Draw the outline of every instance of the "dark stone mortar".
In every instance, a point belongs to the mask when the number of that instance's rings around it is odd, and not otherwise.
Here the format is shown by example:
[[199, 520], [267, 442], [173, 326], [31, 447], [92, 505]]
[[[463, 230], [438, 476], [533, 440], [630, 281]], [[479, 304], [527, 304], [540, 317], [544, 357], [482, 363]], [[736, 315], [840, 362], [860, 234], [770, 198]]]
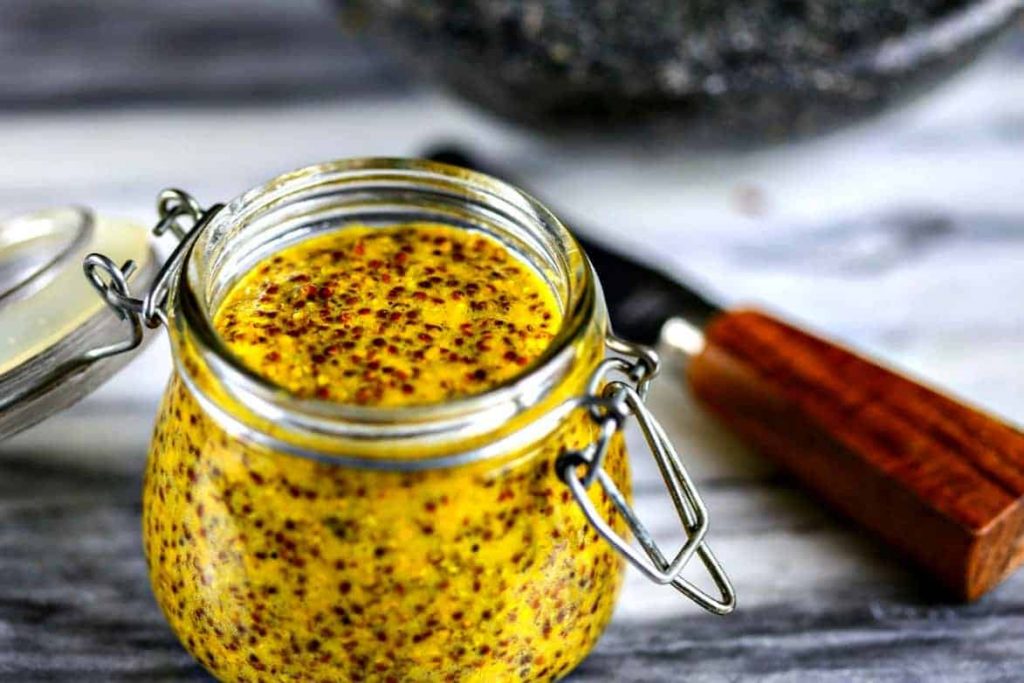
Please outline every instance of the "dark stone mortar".
[[542, 0], [469, 0], [439, 3], [416, 0], [336, 0], [349, 27], [379, 38], [382, 46], [405, 57], [409, 64], [441, 81], [463, 97], [509, 119], [543, 130], [593, 135], [594, 129], [668, 134], [705, 142], [743, 142], [782, 139], [824, 131], [856, 120], [925, 89], [971, 61], [1024, 7], [1022, 0]]

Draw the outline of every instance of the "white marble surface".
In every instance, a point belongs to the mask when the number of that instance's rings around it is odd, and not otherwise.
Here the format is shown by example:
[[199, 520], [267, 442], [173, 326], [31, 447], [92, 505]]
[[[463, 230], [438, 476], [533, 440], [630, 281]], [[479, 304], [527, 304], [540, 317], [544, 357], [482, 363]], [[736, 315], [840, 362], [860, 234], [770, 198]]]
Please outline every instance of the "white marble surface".
[[[205, 202], [222, 201], [284, 170], [323, 159], [367, 155], [413, 155], [438, 140], [458, 140], [498, 157], [566, 214], [578, 217], [598, 237], [703, 285], [726, 302], [757, 301], [860, 347], [1018, 423], [1024, 422], [1024, 68], [1024, 41], [1018, 39], [924, 100], [854, 129], [790, 147], [721, 155], [668, 149], [563, 148], [504, 127], [428, 90], [406, 90], [352, 99], [272, 104], [133, 107], [0, 112], [0, 213], [76, 202], [150, 223], [156, 192], [167, 186], [182, 186]], [[714, 619], [631, 574], [612, 631], [576, 676], [580, 681], [617, 680], [704, 680], [1012, 680], [1019, 675], [1024, 577], [1017, 576], [976, 606], [947, 605], [886, 549], [823, 510], [701, 414], [676, 385], [660, 387], [653, 403], [697, 475], [712, 515], [711, 543], [736, 584], [742, 606], [734, 617]], [[129, 587], [106, 577], [84, 598], [59, 563], [72, 555], [101, 574], [107, 561], [120, 581], [139, 581], [141, 564], [131, 526], [136, 507], [135, 494], [155, 407], [170, 368], [165, 339], [159, 339], [112, 382], [78, 406], [0, 447], [0, 544], [13, 550], [0, 559], [0, 674], [35, 670], [46, 676], [168, 680], [200, 678], [155, 616], [143, 584]], [[60, 527], [80, 539], [69, 548], [48, 546], [47, 528], [29, 520], [22, 535], [12, 524], [57, 510], [94, 521], [94, 527], [61, 519]], [[671, 532], [654, 475], [644, 466], [638, 470], [638, 505], [655, 519], [655, 532]], [[97, 640], [70, 639], [64, 655], [32, 639], [69, 625], [107, 635]], [[64, 595], [76, 605], [73, 619], [51, 614], [26, 619], [18, 598], [45, 604]], [[147, 642], [127, 647], [116, 629], [132, 622], [124, 605], [138, 605]], [[120, 599], [121, 622], [88, 606]], [[108, 483], [112, 488], [110, 510], [102, 508]]]

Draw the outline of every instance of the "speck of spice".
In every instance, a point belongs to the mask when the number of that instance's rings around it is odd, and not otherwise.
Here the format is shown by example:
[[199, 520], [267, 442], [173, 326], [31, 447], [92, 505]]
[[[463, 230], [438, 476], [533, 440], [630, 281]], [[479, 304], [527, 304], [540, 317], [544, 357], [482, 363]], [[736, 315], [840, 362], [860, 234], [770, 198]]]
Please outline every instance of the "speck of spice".
[[217, 312], [215, 325], [233, 352], [249, 367], [301, 397], [356, 404], [393, 406], [432, 403], [480, 393], [523, 373], [548, 346], [562, 319], [553, 292], [539, 274], [494, 238], [484, 234], [435, 224], [409, 224], [384, 228], [352, 226], [292, 245], [253, 269], [232, 288]]
[[[220, 680], [253, 683], [279, 681], [551, 681], [565, 676], [588, 654], [610, 618], [621, 581], [623, 563], [588, 523], [551, 466], [558, 454], [594, 439], [594, 425], [581, 410], [522, 452], [475, 465], [410, 473], [351, 469], [281, 454], [227, 433], [202, 408], [179, 378], [174, 378], [162, 403], [146, 473], [143, 512], [144, 544], [155, 597], [186, 649]], [[484, 390], [528, 368], [542, 350], [558, 320], [558, 310], [539, 277], [492, 240], [448, 228], [416, 225], [376, 231], [356, 229], [294, 245], [254, 269], [227, 298], [215, 321], [233, 349], [267, 376], [301, 395], [344, 401], [393, 404], [427, 403]], [[622, 440], [616, 436], [604, 467], [628, 493], [628, 467]], [[617, 531], [626, 531], [613, 503], [594, 485], [588, 495]]]

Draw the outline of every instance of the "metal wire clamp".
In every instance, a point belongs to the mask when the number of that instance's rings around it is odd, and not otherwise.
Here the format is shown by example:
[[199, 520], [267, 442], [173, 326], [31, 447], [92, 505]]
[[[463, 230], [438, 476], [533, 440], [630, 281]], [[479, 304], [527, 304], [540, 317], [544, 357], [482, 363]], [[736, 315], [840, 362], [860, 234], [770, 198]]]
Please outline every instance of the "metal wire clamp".
[[[653, 582], [674, 587], [704, 609], [715, 614], [727, 614], [735, 608], [735, 593], [721, 566], [704, 540], [709, 525], [706, 508], [693, 482], [660, 424], [645, 404], [646, 395], [661, 365], [657, 355], [651, 348], [609, 336], [607, 346], [615, 355], [604, 360], [591, 375], [582, 404], [599, 427], [596, 440], [581, 449], [563, 453], [556, 462], [556, 470], [595, 530], [632, 565]], [[611, 441], [631, 416], [636, 418], [667, 487], [685, 534], [684, 544], [672, 560], [668, 560], [613, 480], [603, 468]], [[602, 517], [586, 492], [596, 480], [623, 517], [644, 554], [640, 552]], [[680, 575], [694, 555], [700, 559], [718, 590], [719, 597], [714, 597]]]
[[[224, 205], [216, 204], [205, 211], [191, 195], [179, 189], [166, 189], [158, 197], [159, 220], [151, 231], [158, 237], [170, 231], [179, 241], [170, 257], [165, 261], [145, 296], [141, 299], [132, 296], [127, 281], [137, 266], [130, 260], [120, 267], [106, 256], [96, 253], [88, 254], [83, 264], [86, 277], [118, 317], [129, 322], [131, 330], [129, 337], [109, 345], [92, 349], [86, 353], [87, 360], [92, 361], [132, 350], [142, 344], [143, 326], [153, 329], [167, 322], [163, 307], [174, 279], [178, 274], [195, 239], [209, 221]], [[192, 223], [186, 227], [180, 223], [182, 218]]]

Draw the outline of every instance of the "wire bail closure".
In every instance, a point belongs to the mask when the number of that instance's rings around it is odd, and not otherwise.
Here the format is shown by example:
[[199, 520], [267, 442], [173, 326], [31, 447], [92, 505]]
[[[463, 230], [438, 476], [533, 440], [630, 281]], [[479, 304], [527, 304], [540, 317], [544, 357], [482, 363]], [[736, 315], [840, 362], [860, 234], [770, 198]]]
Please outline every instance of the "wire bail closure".
[[[84, 259], [83, 268], [88, 280], [119, 318], [128, 321], [131, 329], [129, 337], [109, 345], [92, 349], [83, 356], [85, 360], [92, 361], [133, 350], [142, 343], [144, 326], [152, 330], [167, 322], [164, 307], [173, 278], [177, 275], [192, 244], [202, 228], [223, 206], [218, 204], [205, 211], [193, 196], [179, 189], [167, 189], [160, 193], [157, 204], [159, 219], [151, 232], [158, 237], [170, 231], [178, 240], [177, 246], [158, 272], [151, 288], [142, 299], [133, 297], [127, 281], [137, 266], [131, 259], [120, 267], [104, 254], [92, 253]], [[192, 223], [186, 227], [180, 223], [182, 218]]]
[[[592, 374], [581, 403], [598, 426], [597, 439], [582, 449], [564, 452], [555, 463], [557, 472], [596, 531], [631, 564], [654, 583], [671, 586], [711, 613], [722, 615], [730, 613], [735, 607], [735, 592], [720, 564], [704, 540], [708, 527], [707, 510], [692, 480], [662, 427], [644, 403], [652, 382], [659, 371], [660, 361], [654, 349], [609, 335], [605, 345], [616, 354], [602, 361]], [[616, 484], [603, 468], [611, 441], [631, 416], [636, 418], [667, 487], [685, 534], [685, 542], [673, 559], [669, 561]], [[644, 553], [640, 553], [628, 540], [616, 532], [595, 507], [587, 492], [596, 480], [622, 515]], [[695, 554], [708, 572], [719, 593], [719, 597], [714, 597], [680, 575]], [[581, 467], [586, 469], [581, 476], [577, 473]]]

